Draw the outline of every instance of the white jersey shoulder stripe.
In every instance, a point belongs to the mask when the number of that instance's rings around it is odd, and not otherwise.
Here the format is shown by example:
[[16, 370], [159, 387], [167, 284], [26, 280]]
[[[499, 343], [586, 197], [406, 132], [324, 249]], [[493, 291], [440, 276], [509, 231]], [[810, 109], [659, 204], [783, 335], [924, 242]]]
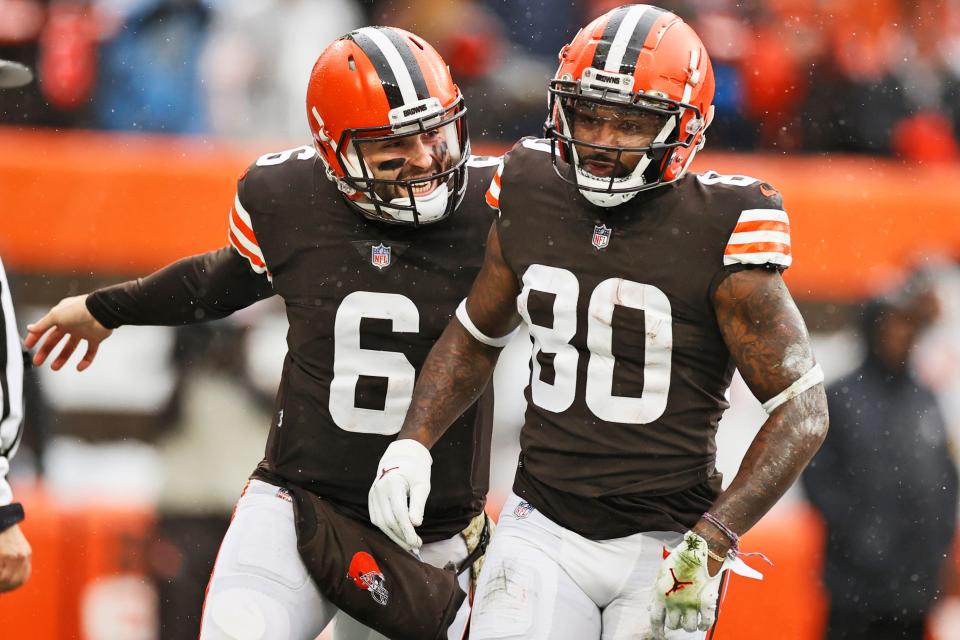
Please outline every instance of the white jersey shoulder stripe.
[[491, 181], [491, 184], [489, 185], [488, 192], [491, 197], [499, 201], [499, 197], [501, 189], [499, 185], [495, 181]]
[[774, 221], [778, 222], [789, 223], [789, 219], [786, 211], [779, 209], [749, 209], [741, 212], [738, 222], [769, 221]]
[[532, 139], [527, 139], [522, 141], [522, 146], [528, 149], [551, 153], [552, 149], [550, 144], [542, 140]]
[[468, 166], [481, 168], [499, 165], [502, 165], [502, 156], [487, 156], [471, 155], [468, 159], [467, 164]]
[[757, 265], [772, 264], [788, 267], [792, 264], [792, 256], [777, 252], [757, 252], [753, 253], [730, 254], [724, 255], [723, 262], [724, 266], [729, 266], [737, 264]]
[[735, 232], [729, 237], [728, 245], [738, 245], [754, 243], [777, 243], [787, 245], [791, 245], [790, 234], [778, 231], [750, 231], [748, 232]]

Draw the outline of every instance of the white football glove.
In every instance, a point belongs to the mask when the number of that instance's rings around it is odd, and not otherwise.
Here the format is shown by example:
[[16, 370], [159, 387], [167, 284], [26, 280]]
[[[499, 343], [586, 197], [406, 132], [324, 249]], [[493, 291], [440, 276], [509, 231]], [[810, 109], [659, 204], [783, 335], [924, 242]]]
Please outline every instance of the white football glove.
[[706, 631], [715, 621], [723, 572], [728, 569], [740, 575], [762, 580], [762, 574], [749, 567], [738, 558], [726, 558], [715, 576], [708, 575], [708, 558], [706, 541], [696, 533], [688, 530], [683, 540], [663, 561], [655, 582], [650, 606], [652, 635], [657, 639], [664, 639], [666, 631], [682, 628], [687, 632]]
[[409, 551], [417, 551], [422, 545], [422, 541], [413, 528], [422, 524], [426, 500], [429, 494], [432, 460], [429, 450], [415, 439], [399, 439], [390, 444], [381, 458], [375, 478], [368, 495], [368, 506], [371, 522], [399, 545]]

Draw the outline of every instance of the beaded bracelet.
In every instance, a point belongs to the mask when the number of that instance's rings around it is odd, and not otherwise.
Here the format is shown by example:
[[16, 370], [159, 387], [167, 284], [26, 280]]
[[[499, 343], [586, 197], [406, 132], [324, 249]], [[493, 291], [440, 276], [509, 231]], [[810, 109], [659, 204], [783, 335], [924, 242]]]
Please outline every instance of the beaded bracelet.
[[[758, 556], [770, 565], [774, 565], [762, 552], [741, 553], [739, 549], [740, 537], [735, 532], [714, 516], [708, 512], [705, 512], [702, 517], [706, 521], [713, 525], [731, 541], [731, 544], [727, 554], [731, 559], [741, 555], [746, 556]], [[711, 552], [708, 547], [708, 555], [712, 558], [719, 561], [724, 561], [718, 555]]]

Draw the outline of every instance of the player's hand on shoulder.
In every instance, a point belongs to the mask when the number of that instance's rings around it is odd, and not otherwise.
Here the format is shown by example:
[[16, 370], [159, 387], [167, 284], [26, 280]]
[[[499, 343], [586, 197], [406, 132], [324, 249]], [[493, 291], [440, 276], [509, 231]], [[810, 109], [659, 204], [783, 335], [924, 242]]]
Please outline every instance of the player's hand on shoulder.
[[419, 549], [423, 543], [413, 528], [422, 525], [426, 501], [430, 491], [432, 457], [428, 449], [418, 441], [411, 439], [400, 439], [391, 443], [383, 455], [377, 468], [376, 476], [368, 495], [368, 505], [371, 521], [396, 543], [407, 550]]
[[63, 339], [67, 337], [67, 342], [50, 365], [53, 370], [59, 370], [67, 361], [83, 339], [87, 342], [87, 350], [77, 367], [77, 371], [83, 371], [92, 364], [101, 342], [112, 334], [112, 329], [108, 329], [95, 319], [86, 306], [87, 294], [63, 299], [39, 320], [27, 326], [28, 334], [24, 343], [28, 349], [40, 344], [33, 358], [33, 363], [37, 366], [41, 366]]
[[23, 585], [30, 576], [32, 551], [31, 546], [17, 524], [0, 532], [0, 592], [5, 592], [13, 590]]

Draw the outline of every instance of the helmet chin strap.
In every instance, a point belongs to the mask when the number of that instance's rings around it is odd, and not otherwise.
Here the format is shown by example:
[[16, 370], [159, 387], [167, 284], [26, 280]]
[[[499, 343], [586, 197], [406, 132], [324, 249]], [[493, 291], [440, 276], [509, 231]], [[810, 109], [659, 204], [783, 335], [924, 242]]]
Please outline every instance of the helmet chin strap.
[[[611, 193], [587, 189], [578, 189], [582, 196], [596, 206], [611, 208], [625, 203], [634, 197], [639, 191], [628, 191]], [[621, 188], [639, 187], [645, 183], [643, 174], [652, 159], [649, 155], [643, 155], [637, 166], [629, 175], [613, 179], [613, 188]], [[572, 150], [578, 185], [597, 188], [607, 188], [610, 184], [610, 179], [596, 176], [580, 166], [579, 158], [574, 145]]]
[[[432, 192], [424, 196], [414, 196], [417, 213], [417, 223], [424, 224], [433, 222], [442, 217], [446, 213], [449, 196], [449, 188], [445, 180]], [[393, 198], [388, 203], [378, 199], [379, 209], [395, 220], [405, 222], [414, 222], [414, 213], [409, 209], [402, 209], [401, 206], [409, 206], [411, 200], [405, 197]], [[358, 206], [372, 213], [377, 213], [377, 206], [365, 199], [355, 202]]]
[[[446, 180], [425, 196], [414, 196], [418, 217], [420, 223], [429, 223], [443, 216], [446, 211], [449, 195], [449, 189]], [[398, 209], [399, 219], [413, 222], [413, 211]], [[394, 198], [389, 202], [396, 205], [409, 204], [409, 198]]]

